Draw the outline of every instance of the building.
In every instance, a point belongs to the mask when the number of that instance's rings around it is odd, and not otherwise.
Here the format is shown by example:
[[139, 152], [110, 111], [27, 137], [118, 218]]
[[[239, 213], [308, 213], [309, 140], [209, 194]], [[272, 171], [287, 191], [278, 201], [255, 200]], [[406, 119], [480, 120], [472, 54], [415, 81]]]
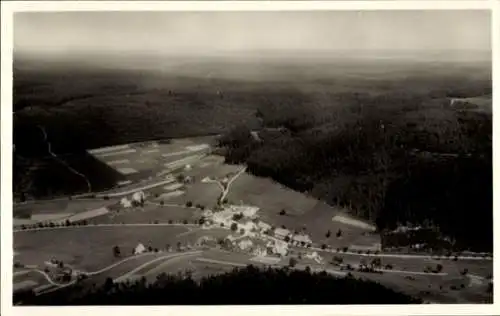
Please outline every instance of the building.
[[238, 243], [238, 247], [242, 250], [246, 250], [253, 246], [253, 242], [249, 239], [243, 239]]
[[276, 228], [274, 232], [275, 237], [282, 239], [283, 239], [287, 236], [291, 235], [291, 232], [287, 229], [280, 228]]
[[244, 217], [253, 218], [256, 214], [259, 209], [259, 207], [250, 206], [242, 205], [234, 205], [230, 206], [231, 211], [235, 212], [236, 213], [242, 213], [242, 214]]
[[139, 244], [138, 244], [134, 250], [134, 254], [140, 254], [145, 252], [146, 250], [145, 246], [141, 243]]
[[314, 252], [306, 254], [306, 258], [311, 259], [317, 262], [317, 263], [321, 263], [323, 262], [323, 258], [315, 251]]
[[139, 192], [135, 192], [132, 196], [132, 200], [133, 202], [142, 204], [143, 203], [145, 199], [145, 195], [143, 191], [137, 191]]
[[312, 244], [312, 240], [311, 239], [308, 235], [304, 234], [297, 234], [292, 237], [291, 240], [299, 245], [305, 245]]
[[120, 205], [125, 208], [129, 208], [132, 207], [132, 204], [130, 200], [129, 200], [125, 197], [120, 200]]
[[285, 242], [278, 240], [272, 240], [268, 242], [266, 246], [269, 251], [273, 254], [276, 254], [282, 256], [286, 256], [288, 253], [288, 244]]

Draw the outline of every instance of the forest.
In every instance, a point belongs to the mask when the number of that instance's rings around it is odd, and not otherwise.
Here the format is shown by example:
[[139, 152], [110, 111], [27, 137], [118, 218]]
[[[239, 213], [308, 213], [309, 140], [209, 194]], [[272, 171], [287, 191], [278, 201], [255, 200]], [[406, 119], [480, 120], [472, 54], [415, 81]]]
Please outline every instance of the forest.
[[[329, 203], [346, 209], [353, 215], [376, 223], [380, 233], [403, 225], [424, 227], [439, 231], [438, 235], [449, 241], [449, 247], [458, 250], [492, 251], [492, 235], [492, 116], [486, 111], [470, 111], [451, 107], [447, 95], [455, 95], [452, 91], [441, 94], [399, 94], [392, 92], [379, 95], [342, 94], [343, 106], [320, 111], [295, 103], [272, 107], [260, 107], [255, 114], [261, 121], [263, 127], [255, 138], [247, 126], [239, 126], [220, 138], [219, 143], [225, 150], [226, 161], [232, 163], [247, 163], [249, 171], [256, 175], [269, 177], [294, 189], [325, 200]], [[429, 247], [436, 243], [428, 241]]]
[[377, 283], [365, 280], [360, 280], [350, 276], [339, 278], [330, 275], [325, 272], [311, 272], [309, 268], [304, 271], [292, 270], [288, 267], [277, 269], [271, 268], [263, 269], [251, 265], [244, 268], [240, 268], [223, 274], [207, 276], [198, 281], [194, 280], [189, 273], [174, 275], [160, 274], [153, 283], [147, 283], [144, 278], [133, 282], [115, 283], [109, 278], [101, 285], [88, 286], [88, 280], [82, 281], [63, 290], [36, 296], [28, 292], [21, 293], [14, 297], [15, 302], [22, 302], [22, 305], [159, 305], [233, 305], [340, 304], [418, 304], [420, 300], [392, 290]]
[[[491, 62], [476, 64], [444, 62], [430, 63], [391, 60], [377, 62], [358, 60], [338, 60], [319, 62], [276, 61], [231, 63], [227, 61], [199, 61], [182, 64], [183, 73], [176, 68], [159, 71], [115, 68], [83, 67], [36, 62], [14, 61], [14, 78], [14, 195], [42, 198], [85, 192], [85, 184], [60, 163], [50, 157], [40, 127], [44, 128], [53, 151], [66, 162], [87, 175], [96, 189], [104, 189], [116, 180], [117, 175], [86, 157], [85, 149], [147, 140], [223, 134], [219, 144], [224, 147], [227, 162], [245, 163], [252, 174], [271, 178], [294, 189], [314, 196], [347, 210], [353, 215], [376, 223], [382, 233], [401, 225], [422, 225], [437, 231], [453, 247], [463, 250], [492, 251], [493, 227]], [[211, 78], [206, 77], [207, 68], [215, 73]], [[463, 102], [450, 102], [463, 97]]]

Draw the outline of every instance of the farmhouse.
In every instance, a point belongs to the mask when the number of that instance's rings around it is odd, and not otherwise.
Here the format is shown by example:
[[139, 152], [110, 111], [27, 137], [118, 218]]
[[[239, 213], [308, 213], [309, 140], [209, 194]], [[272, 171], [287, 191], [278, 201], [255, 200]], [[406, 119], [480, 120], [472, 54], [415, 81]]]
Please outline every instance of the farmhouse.
[[288, 254], [288, 244], [285, 242], [278, 240], [274, 240], [274, 239], [270, 241], [269, 241], [266, 246], [269, 251], [274, 254], [277, 254], [281, 256], [284, 256]]
[[278, 228], [276, 228], [274, 233], [277, 238], [284, 239], [285, 237], [290, 235], [291, 233], [288, 229]]
[[134, 252], [134, 254], [140, 254], [146, 251], [146, 250], [145, 246], [141, 243], [140, 243], [135, 247]]
[[259, 209], [259, 207], [250, 206], [242, 205], [233, 205], [229, 207], [232, 212], [238, 213], [242, 213], [244, 217], [248, 217], [250, 218], [254, 217], [257, 212]]
[[318, 254], [315, 250], [314, 252], [306, 254], [306, 258], [311, 259], [317, 262], [317, 263], [321, 263], [323, 262], [323, 258], [319, 255]]
[[249, 239], [243, 239], [245, 240], [241, 240], [238, 244], [238, 247], [242, 250], [246, 250], [251, 247], [253, 246], [253, 242]]
[[270, 229], [271, 229], [271, 225], [268, 224], [261, 221], [260, 220], [257, 224], [258, 228], [262, 231], [266, 231]]
[[137, 191], [139, 192], [135, 192], [132, 196], [132, 201], [138, 203], [143, 203], [145, 199], [145, 195], [143, 191]]
[[259, 257], [265, 257], [267, 254], [267, 250], [265, 248], [258, 246], [257, 246], [252, 250], [252, 254]]
[[312, 242], [311, 238], [308, 235], [304, 234], [297, 234], [292, 237], [292, 241], [297, 243], [300, 244], [311, 244]]
[[125, 208], [129, 208], [132, 207], [132, 204], [130, 200], [129, 200], [125, 197], [120, 200], [120, 205]]

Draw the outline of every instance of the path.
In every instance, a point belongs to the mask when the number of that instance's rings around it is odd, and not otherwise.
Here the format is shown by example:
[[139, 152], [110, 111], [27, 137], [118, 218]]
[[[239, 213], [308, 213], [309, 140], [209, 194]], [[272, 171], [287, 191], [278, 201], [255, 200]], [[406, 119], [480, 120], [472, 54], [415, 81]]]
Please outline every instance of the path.
[[199, 254], [203, 252], [201, 251], [191, 251], [193, 252], [188, 252], [177, 254], [173, 254], [167, 255], [157, 258], [154, 259], [145, 263], [122, 275], [118, 277], [113, 280], [115, 282], [121, 282], [127, 279], [138, 271], [154, 263], [162, 260], [166, 260], [172, 258], [180, 257], [184, 257], [196, 254]]
[[87, 185], [88, 192], [92, 192], [92, 187], [90, 182], [86, 176], [73, 168], [68, 164], [57, 156], [53, 151], [52, 153], [51, 144], [48, 140], [48, 137], [45, 128], [39, 125], [36, 126], [42, 131], [44, 137], [44, 141], [47, 143], [48, 147], [48, 151], [51, 156], [57, 161], [64, 165], [73, 173], [84, 179]]
[[[171, 264], [176, 262], [181, 259], [185, 259], [186, 257], [190, 257], [198, 255], [202, 253], [202, 251], [194, 251], [192, 252], [187, 252], [183, 254], [185, 255], [166, 258], [166, 259], [168, 259], [161, 263], [157, 266], [150, 270], [144, 273], [144, 275], [157, 275], [167, 266]], [[140, 269], [135, 268], [136, 272]], [[150, 264], [152, 263], [148, 263], [146, 266]]]
[[133, 227], [156, 226], [179, 226], [192, 227], [196, 227], [199, 225], [193, 224], [171, 223], [173, 224], [165, 223], [152, 224], [150, 223], [125, 223], [123, 224], [94, 224], [78, 226], [69, 226], [51, 227], [47, 227], [23, 229], [14, 230], [13, 233], [22, 232], [36, 231], [47, 230], [68, 229], [77, 228], [84, 228], [105, 227], [119, 227], [123, 226], [128, 227]]
[[[121, 278], [127, 277], [142, 268], [148, 265], [161, 260], [166, 259], [177, 257], [182, 257], [191, 255], [201, 253], [201, 251], [193, 251], [191, 252], [180, 253], [161, 256], [163, 257], [153, 259], [114, 279], [114, 281], [120, 281]], [[99, 270], [91, 272], [81, 271], [77, 271], [83, 274], [89, 276], [93, 276], [107, 271], [125, 262], [141, 257], [154, 254], [152, 253], [142, 253], [144, 254], [135, 255], [124, 259]], [[43, 271], [38, 269], [32, 269], [31, 271], [39, 273], [43, 275], [47, 280], [50, 284], [56, 286], [56, 288], [52, 288], [47, 290], [40, 293], [41, 294], [49, 293], [75, 284], [78, 280], [74, 280], [68, 283], [63, 283], [65, 284], [58, 283], [51, 279], [49, 275]]]
[[206, 178], [202, 180], [202, 182], [209, 183], [214, 183], [218, 185], [222, 192], [220, 199], [219, 197], [219, 202], [221, 205], [229, 192], [231, 184], [243, 173], [246, 171], [247, 167], [245, 166], [235, 175], [229, 180], [226, 187], [218, 180], [213, 180], [209, 178]]
[[[344, 252], [343, 251], [339, 252], [333, 249], [323, 249], [315, 247], [312, 247], [308, 249], [323, 252], [336, 253], [340, 255], [353, 255], [357, 256], [378, 257], [398, 258], [419, 259], [446, 260], [451, 260], [455, 257], [446, 258], [447, 257], [441, 257], [437, 258], [436, 256], [428, 255], [404, 254], [380, 253], [370, 253], [370, 254], [354, 252], [350, 251]], [[494, 259], [490, 257], [484, 257], [462, 256], [457, 256], [456, 258], [459, 260], [479, 260], [490, 261]]]

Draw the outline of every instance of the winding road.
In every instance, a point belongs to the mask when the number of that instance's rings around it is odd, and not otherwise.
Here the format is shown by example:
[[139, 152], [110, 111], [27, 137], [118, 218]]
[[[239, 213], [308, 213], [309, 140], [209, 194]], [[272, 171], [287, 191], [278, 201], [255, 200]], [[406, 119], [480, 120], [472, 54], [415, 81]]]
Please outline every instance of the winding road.
[[[174, 258], [181, 258], [201, 254], [203, 251], [192, 251], [180, 253], [170, 254], [155, 258], [119, 276], [112, 281], [119, 282], [125, 280], [138, 271], [143, 268], [156, 262], [163, 260], [168, 260]], [[52, 292], [75, 284], [78, 280], [74, 280], [68, 283], [59, 283], [53, 280], [46, 272], [39, 269], [30, 269], [28, 270], [18, 271], [13, 274], [14, 276], [19, 275], [25, 274], [31, 272], [35, 272], [40, 274], [52, 285], [57, 287], [52, 288], [42, 292], [41, 294]], [[155, 253], [143, 253], [129, 257], [96, 271], [90, 272], [78, 270], [74, 270], [77, 272], [87, 276], [94, 276], [108, 271], [128, 261], [136, 259], [142, 257], [154, 254]]]

